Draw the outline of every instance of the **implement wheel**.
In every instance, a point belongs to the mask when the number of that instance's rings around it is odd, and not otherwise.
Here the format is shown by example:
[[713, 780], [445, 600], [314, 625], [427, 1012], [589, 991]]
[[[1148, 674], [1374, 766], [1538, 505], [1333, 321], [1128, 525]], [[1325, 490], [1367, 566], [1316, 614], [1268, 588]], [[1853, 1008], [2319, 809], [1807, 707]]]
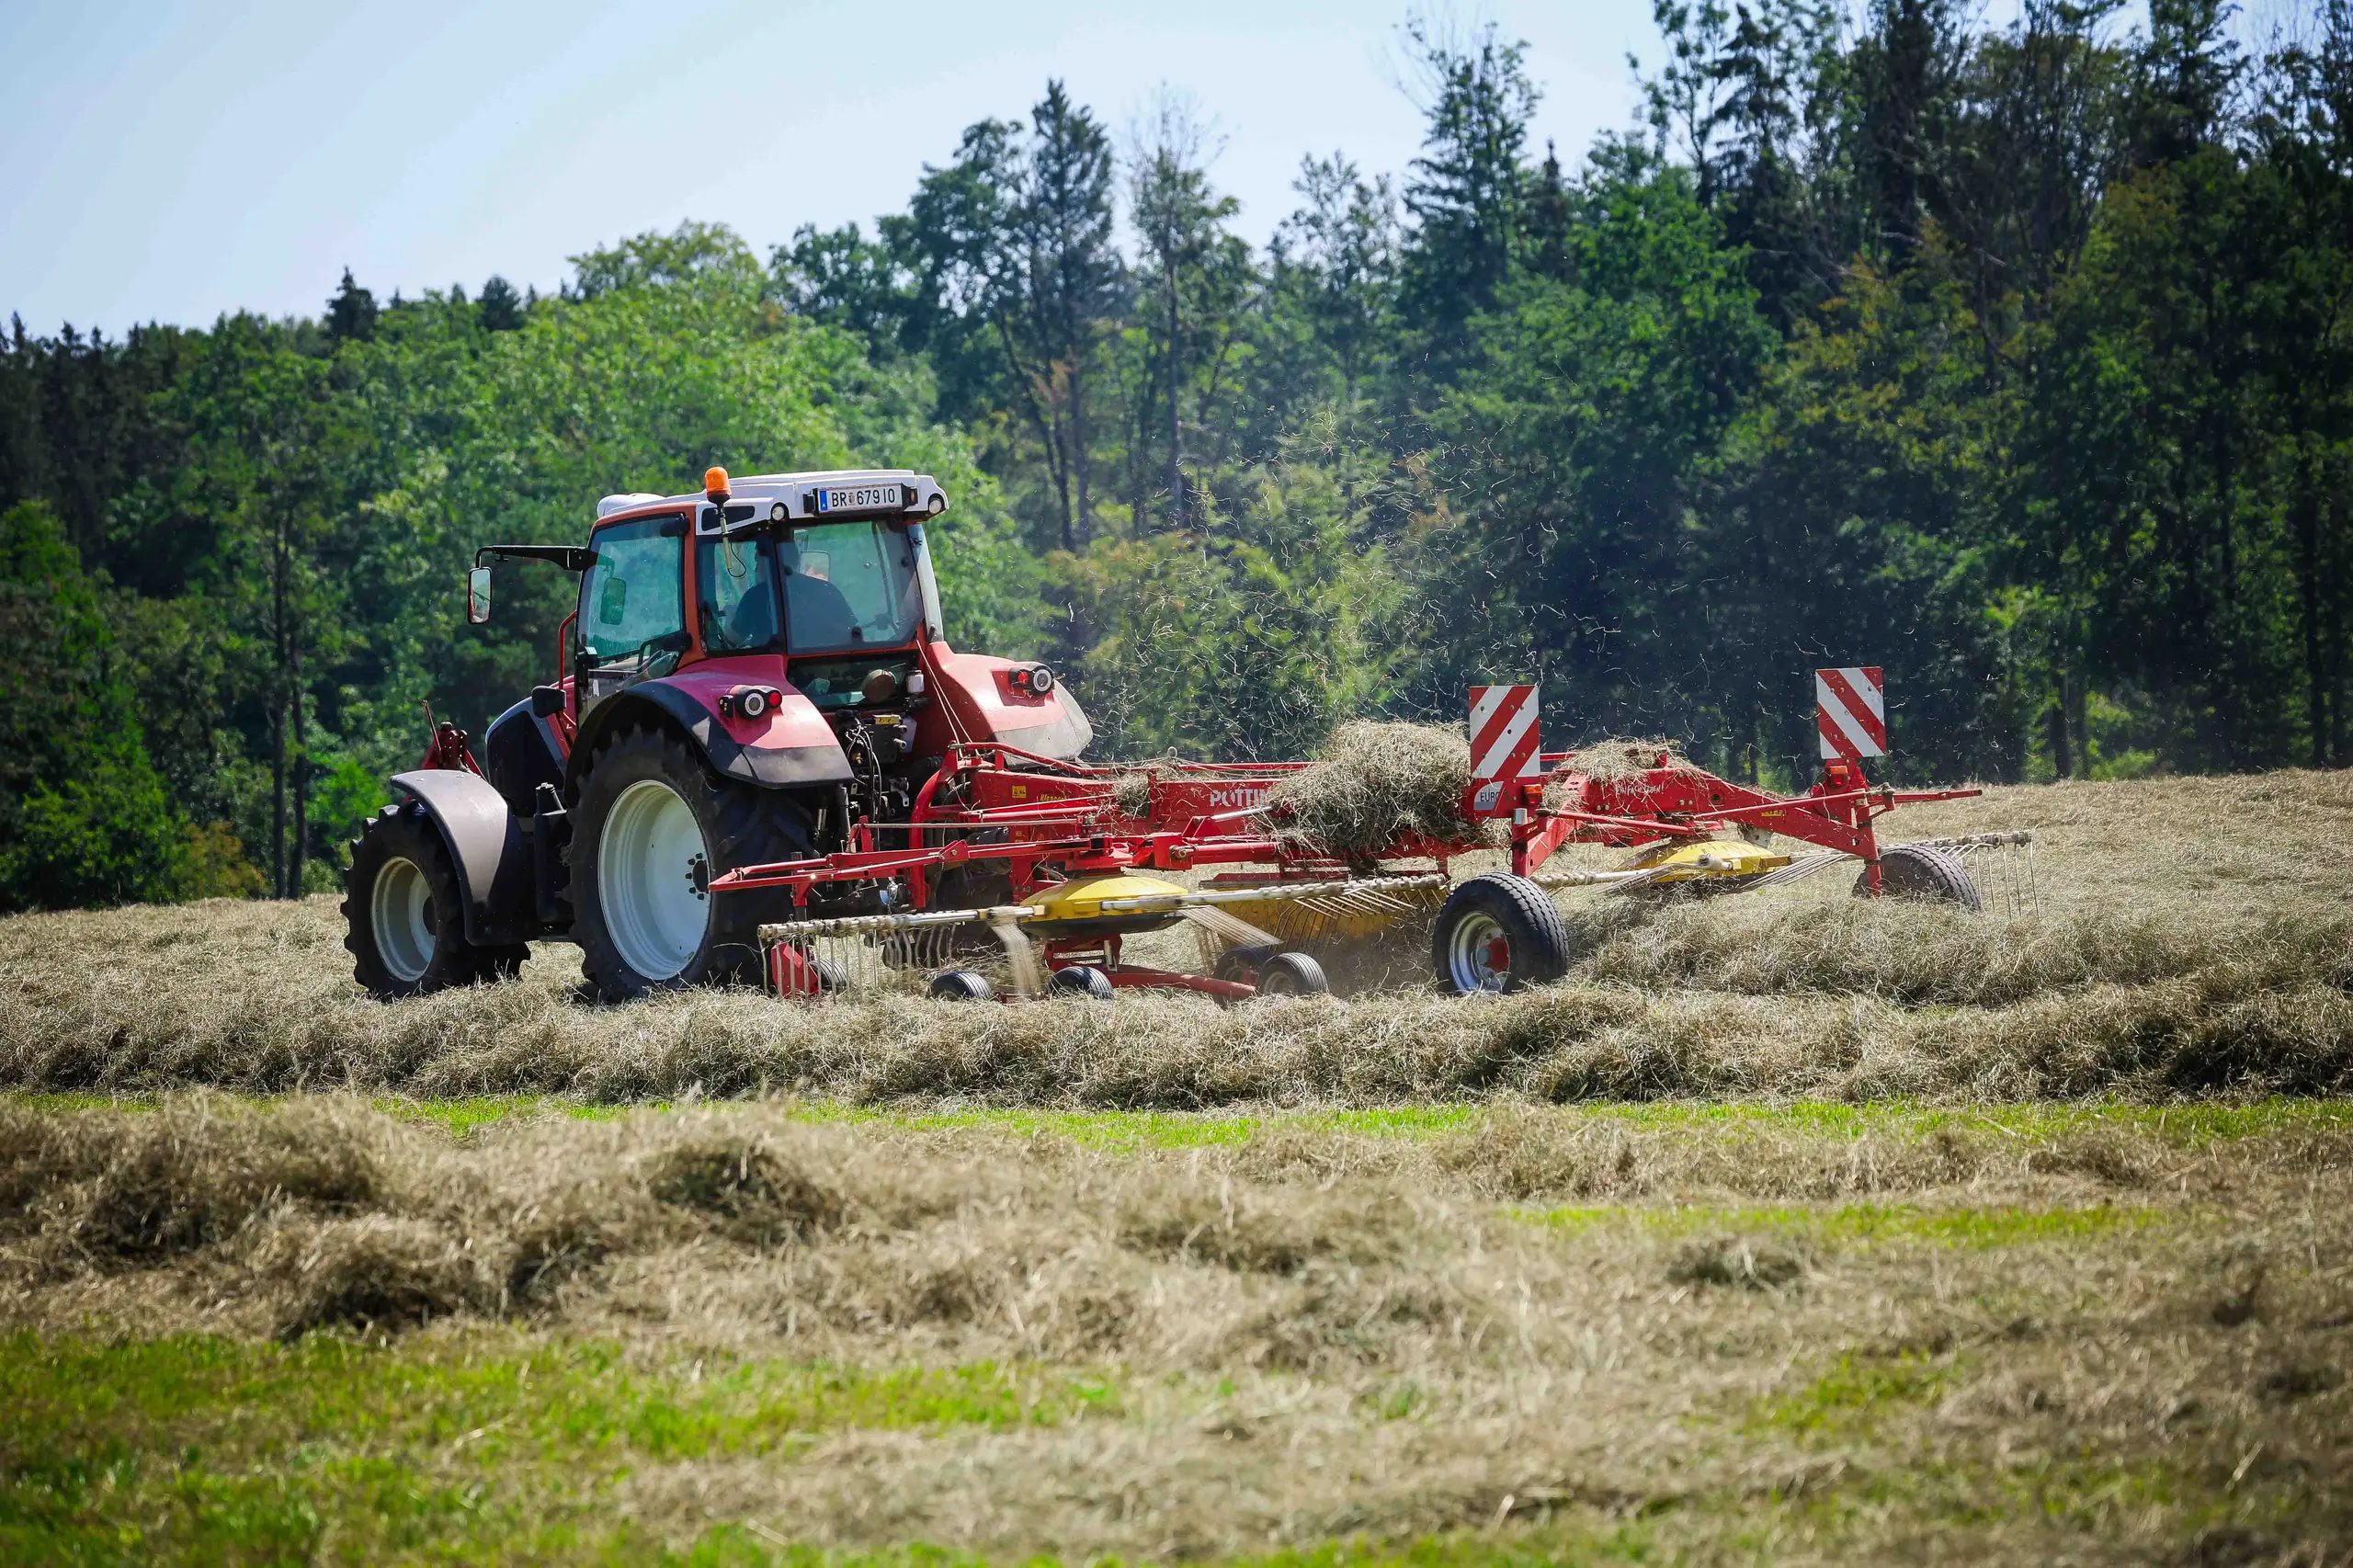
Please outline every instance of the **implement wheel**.
[[347, 926], [346, 946], [355, 958], [354, 979], [377, 999], [392, 1000], [512, 975], [528, 954], [528, 948], [476, 948], [465, 941], [463, 895], [438, 828], [412, 802], [384, 806], [353, 844], [343, 911]]
[[1433, 933], [1433, 960], [1439, 983], [1455, 994], [1507, 993], [1562, 979], [1570, 965], [1569, 939], [1558, 908], [1548, 892], [1532, 881], [1505, 872], [1488, 872], [1456, 886], [1440, 909]]
[[812, 852], [808, 819], [790, 797], [719, 778], [687, 742], [662, 730], [629, 731], [597, 755], [582, 788], [571, 852], [575, 926], [585, 972], [605, 1001], [617, 1002], [695, 984], [756, 983], [761, 955], [756, 930], [763, 919], [781, 917], [780, 895], [760, 892], [712, 894], [710, 881], [743, 866], [805, 857]]
[[928, 994], [933, 999], [960, 1002], [985, 1002], [995, 1000], [995, 992], [989, 980], [980, 972], [965, 970], [949, 970], [935, 975], [929, 983]]
[[[1926, 844], [1904, 844], [1884, 848], [1881, 858], [1881, 896], [1917, 902], [1940, 902], [1957, 903], [1973, 914], [1983, 912], [1979, 892], [1958, 855]], [[1855, 897], [1870, 897], [1868, 869], [1859, 876], [1853, 890]]]
[[1106, 1000], [1113, 999], [1115, 991], [1109, 978], [1102, 970], [1088, 965], [1075, 964], [1054, 971], [1048, 982], [1047, 990], [1050, 996]]
[[1330, 984], [1321, 965], [1312, 955], [1298, 951], [1283, 951], [1276, 954], [1259, 967], [1256, 983], [1259, 995], [1281, 997], [1322, 996], [1329, 994]]

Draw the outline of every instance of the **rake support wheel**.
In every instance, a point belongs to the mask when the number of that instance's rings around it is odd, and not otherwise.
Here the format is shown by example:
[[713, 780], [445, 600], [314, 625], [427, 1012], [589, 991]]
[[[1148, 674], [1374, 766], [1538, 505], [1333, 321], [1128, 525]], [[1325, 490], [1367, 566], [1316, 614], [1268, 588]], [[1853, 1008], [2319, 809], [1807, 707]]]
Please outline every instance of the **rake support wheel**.
[[1060, 997], [1075, 997], [1097, 1000], [1111, 1000], [1115, 994], [1110, 979], [1102, 970], [1086, 964], [1074, 964], [1054, 971], [1047, 984], [1049, 995]]
[[[1974, 914], [1983, 912], [1978, 888], [1958, 856], [1947, 850], [1925, 844], [1904, 844], [1886, 847], [1881, 857], [1881, 896], [1916, 902], [1953, 903]], [[1859, 876], [1853, 891], [1856, 897], [1870, 897], [1868, 870]]]
[[987, 1002], [995, 999], [995, 990], [987, 977], [976, 971], [966, 970], [949, 970], [935, 975], [929, 983], [928, 994], [933, 999], [959, 1002]]
[[1563, 978], [1570, 965], [1570, 943], [1558, 907], [1545, 889], [1529, 879], [1500, 871], [1475, 876], [1453, 889], [1439, 912], [1433, 932], [1433, 962], [1439, 983], [1455, 994], [1510, 993]]
[[1297, 997], [1329, 995], [1330, 984], [1319, 961], [1308, 953], [1293, 950], [1276, 953], [1258, 967], [1256, 983], [1261, 996]]

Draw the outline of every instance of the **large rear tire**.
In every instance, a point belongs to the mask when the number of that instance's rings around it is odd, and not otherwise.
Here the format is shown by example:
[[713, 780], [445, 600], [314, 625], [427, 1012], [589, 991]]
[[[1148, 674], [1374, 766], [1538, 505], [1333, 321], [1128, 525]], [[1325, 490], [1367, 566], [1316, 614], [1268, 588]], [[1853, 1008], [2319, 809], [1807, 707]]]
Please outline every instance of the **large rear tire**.
[[1433, 932], [1433, 961], [1439, 983], [1457, 994], [1519, 991], [1529, 985], [1560, 980], [1570, 965], [1570, 943], [1557, 905], [1543, 888], [1529, 879], [1504, 872], [1488, 872], [1469, 880], [1453, 889], [1439, 912]]
[[[1958, 855], [1927, 844], [1903, 844], [1884, 848], [1881, 857], [1881, 896], [1916, 902], [1940, 902], [1959, 904], [1972, 913], [1983, 913], [1980, 892]], [[1859, 875], [1853, 892], [1856, 897], [1870, 897], [1868, 869]]]
[[722, 778], [687, 742], [661, 730], [636, 729], [610, 743], [593, 760], [582, 789], [571, 853], [575, 936], [582, 949], [584, 973], [606, 1001], [626, 1001], [660, 990], [707, 984], [757, 983], [760, 955], [756, 929], [764, 920], [783, 918], [790, 899], [778, 892], [710, 893], [710, 881], [743, 866], [802, 858], [812, 853], [810, 819], [791, 796]]
[[360, 838], [351, 845], [351, 861], [346, 878], [347, 949], [355, 956], [354, 979], [373, 996], [385, 1001], [415, 996], [512, 973], [521, 960], [506, 948], [478, 949], [465, 941], [463, 895], [438, 829], [413, 801], [387, 805], [364, 825]]

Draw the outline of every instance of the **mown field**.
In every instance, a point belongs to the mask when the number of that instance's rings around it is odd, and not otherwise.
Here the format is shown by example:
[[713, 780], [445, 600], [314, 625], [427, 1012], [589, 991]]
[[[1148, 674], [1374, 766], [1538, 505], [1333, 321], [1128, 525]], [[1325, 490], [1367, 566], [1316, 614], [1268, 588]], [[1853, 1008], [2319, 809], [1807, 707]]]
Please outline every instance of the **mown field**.
[[1663, 907], [1564, 893], [1584, 959], [1566, 983], [1526, 997], [1465, 1004], [1412, 990], [1235, 1009], [1148, 998], [961, 1010], [894, 997], [809, 1011], [733, 994], [590, 1008], [558, 948], [508, 985], [385, 1008], [353, 995], [332, 901], [20, 917], [0, 933], [0, 1561], [1022, 1561], [1032, 1557], [1310, 1562], [2024, 1561], [2340, 1563], [2353, 1547], [2353, 904], [2352, 781], [2290, 774], [2014, 790], [1896, 818], [1911, 835], [2034, 828], [2039, 915], [1859, 905], [1828, 878], [1776, 895]]

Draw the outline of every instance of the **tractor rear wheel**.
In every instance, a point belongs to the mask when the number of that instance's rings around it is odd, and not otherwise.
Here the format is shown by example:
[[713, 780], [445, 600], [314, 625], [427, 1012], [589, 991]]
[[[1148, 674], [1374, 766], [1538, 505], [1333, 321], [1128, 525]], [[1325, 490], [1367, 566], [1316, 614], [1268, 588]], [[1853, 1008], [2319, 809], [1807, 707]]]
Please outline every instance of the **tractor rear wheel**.
[[1569, 940], [1558, 907], [1545, 889], [1529, 879], [1500, 871], [1482, 874], [1454, 887], [1439, 912], [1433, 933], [1433, 961], [1440, 983], [1455, 994], [1515, 991], [1563, 977], [1570, 964]]
[[353, 843], [343, 912], [347, 925], [346, 946], [355, 958], [354, 979], [373, 996], [384, 1000], [415, 996], [514, 973], [529, 949], [476, 948], [465, 941], [463, 894], [438, 828], [411, 801], [387, 806], [365, 824], [360, 838]]
[[[1881, 857], [1881, 896], [1910, 901], [1955, 903], [1972, 913], [1982, 913], [1981, 897], [1973, 881], [1957, 855], [1927, 844], [1904, 844], [1886, 847]], [[1870, 897], [1868, 869], [1857, 879], [1853, 891], [1856, 897]]]
[[571, 855], [575, 919], [585, 973], [606, 1001], [625, 1001], [656, 991], [704, 984], [756, 983], [760, 956], [756, 928], [765, 919], [783, 918], [790, 898], [776, 892], [710, 893], [710, 881], [743, 866], [806, 857], [812, 852], [809, 819], [790, 797], [719, 778], [686, 741], [661, 730], [628, 731], [596, 756], [581, 790]]

